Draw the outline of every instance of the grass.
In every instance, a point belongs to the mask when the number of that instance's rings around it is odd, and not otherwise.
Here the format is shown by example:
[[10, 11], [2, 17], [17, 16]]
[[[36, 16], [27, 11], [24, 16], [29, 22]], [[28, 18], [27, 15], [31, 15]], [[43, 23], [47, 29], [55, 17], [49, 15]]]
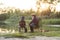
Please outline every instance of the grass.
[[30, 32], [24, 33], [17, 33], [9, 34], [1, 35], [6, 38], [11, 38], [9, 37], [14, 38], [29, 38], [37, 36], [42, 36], [53, 37], [60, 37], [60, 31], [51, 31], [47, 32], [40, 32], [28, 33]]
[[11, 34], [2, 35], [6, 37], [6, 38], [10, 37], [14, 38], [12, 37], [21, 38], [28, 38], [30, 37], [26, 36], [28, 34], [22, 33], [15, 33]]
[[[20, 33], [4, 34], [4, 35], [0, 35], [1, 36], [8, 38], [8, 37], [12, 37], [13, 38], [13, 37], [17, 37], [17, 38], [31, 38], [31, 37], [35, 37], [35, 36], [47, 36], [47, 37], [52, 37], [52, 36], [55, 37], [56, 36], [56, 37], [60, 37], [60, 27], [48, 27], [48, 26], [44, 26], [42, 27], [43, 30], [48, 30], [47, 32], [35, 31], [36, 32], [30, 33], [30, 31], [27, 32], [28, 33], [20, 32]], [[28, 30], [30, 30], [28, 29]]]
[[60, 27], [56, 27], [50, 26], [52, 27], [47, 26], [43, 26], [42, 29], [52, 31], [60, 31]]
[[52, 25], [56, 24], [60, 24], [60, 19], [42, 19], [42, 23], [45, 24], [52, 24]]
[[50, 37], [60, 37], [60, 31], [49, 31], [51, 32], [47, 32], [41, 33], [45, 36]]
[[[44, 26], [40, 27], [44, 30], [50, 30], [47, 32], [40, 32], [28, 33], [30, 32], [24, 33], [16, 33], [10, 34], [0, 35], [0, 36], [11, 37], [16, 37], [23, 38], [27, 38], [37, 36], [59, 36], [60, 38], [60, 27], [50, 27], [42, 25]], [[19, 18], [16, 17], [14, 18], [15, 17], [8, 19], [5, 21], [7, 29], [8, 28], [15, 29], [15, 30], [19, 28], [18, 27]], [[60, 24], [60, 19], [42, 19], [42, 24]], [[29, 31], [29, 26], [28, 25], [31, 20], [26, 20], [27, 26]], [[16, 20], [15, 21], [15, 19], [16, 19]]]

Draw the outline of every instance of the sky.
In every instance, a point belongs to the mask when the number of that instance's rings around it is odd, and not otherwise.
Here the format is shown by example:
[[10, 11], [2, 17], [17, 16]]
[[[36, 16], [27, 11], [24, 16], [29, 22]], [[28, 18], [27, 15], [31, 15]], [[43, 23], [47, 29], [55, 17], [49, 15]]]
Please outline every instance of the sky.
[[1, 3], [5, 4], [0, 6], [6, 7], [9, 6], [10, 7], [14, 7], [22, 9], [28, 9], [32, 8], [35, 9], [36, 7], [36, 1], [34, 0], [0, 0], [0, 4]]
[[[37, 7], [36, 7], [36, 0], [0, 0], [0, 8], [4, 8], [4, 7], [15, 7], [15, 8], [20, 8], [20, 10], [26, 9], [25, 10], [31, 9], [31, 8], [36, 11], [37, 10]], [[48, 3], [42, 3], [42, 2], [40, 3], [41, 5], [40, 5], [41, 10], [44, 10], [48, 8], [49, 5]], [[56, 11], [60, 12], [60, 2], [59, 3], [57, 2], [55, 3], [56, 5], [55, 5], [55, 9]], [[52, 5], [53, 8], [52, 9], [54, 9], [54, 5]], [[56, 3], [57, 3], [57, 4]]]

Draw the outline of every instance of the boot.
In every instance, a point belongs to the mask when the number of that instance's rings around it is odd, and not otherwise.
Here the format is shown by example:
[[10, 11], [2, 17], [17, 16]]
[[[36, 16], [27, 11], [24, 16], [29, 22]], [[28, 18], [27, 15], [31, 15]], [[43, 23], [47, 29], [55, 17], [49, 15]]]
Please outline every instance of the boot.
[[30, 27], [31, 32], [35, 32], [34, 31], [33, 27]]

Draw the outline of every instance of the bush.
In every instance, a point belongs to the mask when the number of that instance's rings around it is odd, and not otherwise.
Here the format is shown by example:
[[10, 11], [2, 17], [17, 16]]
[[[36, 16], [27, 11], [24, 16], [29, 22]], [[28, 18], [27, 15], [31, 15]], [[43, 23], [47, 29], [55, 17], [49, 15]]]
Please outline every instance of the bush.
[[0, 21], [3, 21], [9, 18], [9, 15], [6, 13], [2, 14], [0, 14]]

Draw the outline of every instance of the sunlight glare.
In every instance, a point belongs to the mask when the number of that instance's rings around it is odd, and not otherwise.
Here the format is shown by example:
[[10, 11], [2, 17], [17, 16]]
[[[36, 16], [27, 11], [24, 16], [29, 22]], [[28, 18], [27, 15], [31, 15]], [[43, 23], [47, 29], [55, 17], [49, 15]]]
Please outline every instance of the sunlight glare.
[[49, 4], [47, 3], [41, 3], [40, 8], [40, 10], [44, 11], [48, 9], [49, 8]]
[[60, 3], [57, 3], [56, 8], [56, 12], [60, 12]]

